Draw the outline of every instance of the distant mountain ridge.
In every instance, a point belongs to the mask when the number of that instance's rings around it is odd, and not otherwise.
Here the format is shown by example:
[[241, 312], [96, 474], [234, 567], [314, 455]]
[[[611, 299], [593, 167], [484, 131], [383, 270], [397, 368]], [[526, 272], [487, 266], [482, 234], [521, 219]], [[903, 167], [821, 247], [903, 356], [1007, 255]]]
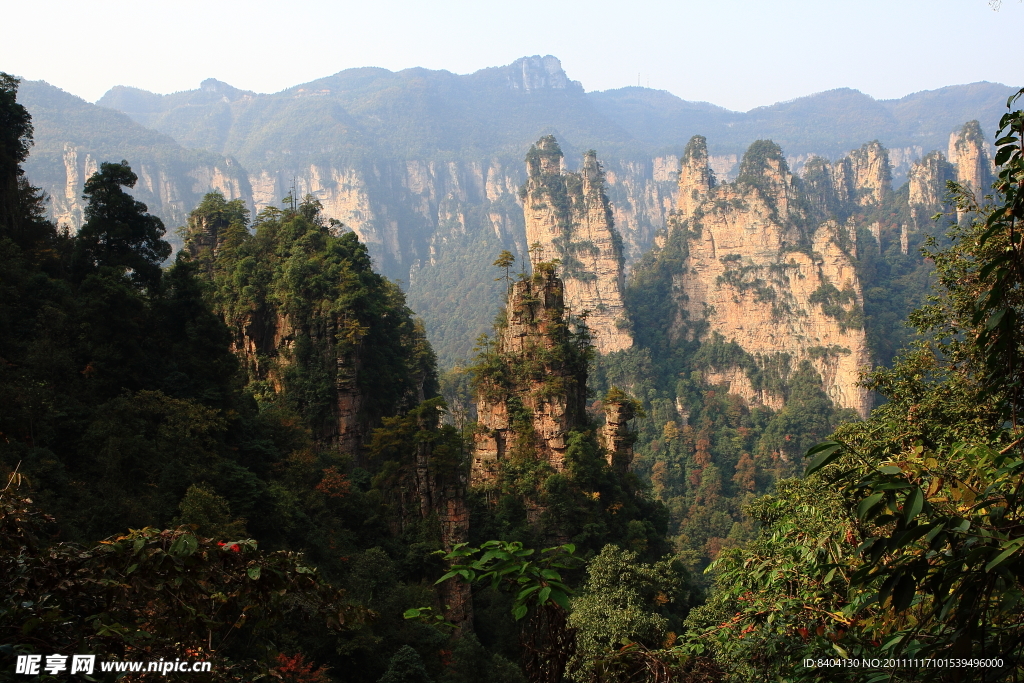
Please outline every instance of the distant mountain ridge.
[[[967, 120], [978, 119], [985, 130], [993, 130], [1015, 88], [997, 83], [981, 82], [918, 92], [893, 100], [877, 100], [856, 90], [843, 87], [737, 113], [711, 103], [686, 101], [666, 91], [634, 86], [586, 93], [580, 83], [569, 79], [554, 56], [522, 58], [509, 66], [487, 68], [467, 75], [417, 68], [394, 72], [379, 68], [355, 68], [268, 95], [244, 91], [210, 78], [197, 90], [162, 95], [124, 86], [113, 87], [96, 104], [124, 112], [140, 123], [170, 135], [184, 145], [237, 154], [244, 164], [255, 161], [229, 132], [231, 124], [252, 133], [256, 119], [263, 120], [278, 108], [253, 106], [253, 102], [326, 97], [341, 106], [331, 114], [356, 126], [361, 133], [379, 132], [378, 127], [400, 120], [411, 126], [414, 113], [429, 113], [417, 130], [439, 150], [486, 148], [495, 153], [522, 146], [520, 130], [530, 125], [533, 139], [550, 126], [581, 150], [592, 146], [607, 154], [678, 152], [695, 133], [709, 138], [711, 155], [741, 153], [755, 139], [770, 138], [792, 154], [840, 155], [871, 138], [888, 147], [920, 146], [928, 149], [944, 147], [950, 131]], [[543, 97], [542, 108], [522, 104], [520, 95]], [[424, 103], [438, 106], [430, 112], [424, 112]]]

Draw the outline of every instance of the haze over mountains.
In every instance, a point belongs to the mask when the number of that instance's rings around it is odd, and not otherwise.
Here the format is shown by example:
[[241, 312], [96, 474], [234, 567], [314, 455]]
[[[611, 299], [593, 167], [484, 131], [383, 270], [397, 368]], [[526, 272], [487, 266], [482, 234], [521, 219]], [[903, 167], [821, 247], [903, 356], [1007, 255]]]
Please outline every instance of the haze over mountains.
[[[129, 87], [115, 86], [95, 106], [39, 81], [23, 83], [20, 97], [34, 117], [37, 142], [26, 168], [31, 180], [53, 196], [52, 211], [57, 219], [77, 227], [81, 219], [81, 186], [100, 161], [127, 159], [141, 176], [135, 194], [174, 229], [210, 189], [244, 200], [255, 210], [277, 204], [291, 191], [313, 194], [323, 203], [326, 215], [342, 220], [367, 242], [381, 271], [404, 281], [411, 307], [424, 317], [431, 339], [445, 364], [467, 355], [472, 339], [485, 330], [502, 297], [488, 265], [504, 247], [521, 256], [527, 249], [519, 189], [526, 178], [522, 159], [532, 143], [545, 134], [556, 135], [572, 168], [587, 149], [596, 149], [606, 171], [615, 220], [629, 261], [647, 250], [673, 207], [678, 158], [692, 134], [706, 135], [711, 166], [720, 177], [731, 177], [746, 146], [766, 137], [780, 144], [795, 171], [813, 154], [835, 158], [875, 138], [889, 149], [896, 183], [901, 183], [913, 160], [934, 149], [946, 150], [951, 131], [977, 118], [990, 136], [1013, 88], [992, 82], [961, 85], [880, 101], [852, 89], [838, 89], [740, 113], [706, 103], [687, 102], [668, 92], [636, 87], [589, 93], [567, 76], [554, 56], [536, 56], [466, 75], [417, 68], [394, 72], [377, 68], [354, 68], [273, 94], [255, 94], [209, 78], [197, 90], [161, 95]], [[462, 310], [457, 320], [449, 314], [454, 305]]]

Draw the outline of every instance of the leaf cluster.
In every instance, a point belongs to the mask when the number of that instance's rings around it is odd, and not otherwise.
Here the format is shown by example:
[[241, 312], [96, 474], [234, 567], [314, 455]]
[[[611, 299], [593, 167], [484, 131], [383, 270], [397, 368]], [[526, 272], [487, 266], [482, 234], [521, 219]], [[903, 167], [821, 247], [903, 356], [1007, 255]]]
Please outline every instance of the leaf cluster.
[[531, 610], [553, 604], [569, 611], [569, 597], [574, 591], [563, 582], [560, 570], [575, 569], [582, 561], [574, 555], [576, 548], [572, 543], [543, 549], [538, 557], [533, 557], [537, 550], [525, 547], [521, 542], [491, 540], [474, 549], [466, 543], [457, 544], [450, 552], [444, 554], [444, 559], [451, 564], [450, 570], [436, 582], [440, 583], [458, 577], [470, 584], [476, 583], [489, 584], [492, 589], [503, 588], [513, 590], [512, 614], [518, 622]]

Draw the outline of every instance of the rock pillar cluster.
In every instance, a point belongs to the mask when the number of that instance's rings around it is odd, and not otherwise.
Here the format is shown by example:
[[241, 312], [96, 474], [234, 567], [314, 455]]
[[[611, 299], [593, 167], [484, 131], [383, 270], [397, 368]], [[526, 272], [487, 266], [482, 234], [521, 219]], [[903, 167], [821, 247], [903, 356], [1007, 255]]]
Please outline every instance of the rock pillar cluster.
[[[855, 267], [855, 238], [852, 225], [826, 220], [815, 227], [802, 207], [800, 191], [778, 146], [766, 141], [755, 142], [745, 156], [737, 182], [712, 186], [708, 181], [706, 142], [695, 136], [686, 151], [680, 176], [677, 227], [688, 234], [687, 255], [674, 283], [679, 314], [675, 328], [680, 335], [700, 335], [702, 341], [736, 342], [747, 356], [748, 362], [781, 369], [782, 376], [806, 360], [820, 373], [824, 390], [837, 405], [866, 415], [871, 405], [868, 391], [858, 385], [861, 371], [871, 365], [864, 329], [861, 286]], [[887, 174], [884, 150], [871, 145], [825, 171], [834, 179], [827, 181], [835, 194], [876, 201], [886, 189], [882, 184]], [[754, 384], [739, 366], [710, 368], [706, 378], [730, 378], [730, 391], [778, 408], [781, 398]]]
[[621, 238], [614, 227], [611, 208], [605, 190], [604, 174], [594, 152], [586, 153], [580, 173], [564, 171], [562, 150], [553, 136], [544, 136], [532, 147], [527, 157], [528, 179], [523, 191], [526, 235], [534, 265], [558, 259], [563, 280], [565, 302], [571, 313], [577, 315], [589, 310], [588, 325], [593, 335], [594, 347], [602, 354], [629, 348], [633, 343], [623, 302], [624, 276]]

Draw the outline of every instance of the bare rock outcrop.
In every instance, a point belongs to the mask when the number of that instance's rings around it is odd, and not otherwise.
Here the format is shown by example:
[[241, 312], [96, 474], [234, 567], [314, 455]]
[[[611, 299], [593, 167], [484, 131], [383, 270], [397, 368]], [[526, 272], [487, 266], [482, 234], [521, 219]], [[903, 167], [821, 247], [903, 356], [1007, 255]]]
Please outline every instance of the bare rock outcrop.
[[956, 168], [947, 161], [946, 157], [940, 150], [931, 151], [921, 159], [913, 163], [908, 174], [909, 191], [908, 202], [911, 206], [924, 206], [930, 209], [942, 206], [945, 202], [945, 197], [947, 192], [946, 183], [956, 178]]
[[629, 423], [636, 415], [634, 403], [620, 391], [614, 390], [603, 400], [603, 407], [605, 415], [605, 424], [600, 431], [600, 441], [605, 450], [607, 462], [614, 472], [620, 476], [625, 476], [628, 472], [633, 459], [633, 445], [636, 439], [636, 434], [631, 430]]
[[[756, 141], [744, 156], [737, 182], [710, 187], [700, 161], [707, 158], [704, 138], [694, 137], [684, 157], [692, 166], [680, 173], [678, 205], [693, 208], [678, 215], [676, 228], [688, 231], [688, 256], [674, 282], [680, 316], [675, 329], [680, 334], [737, 343], [753, 364], [794, 367], [808, 360], [822, 378], [823, 389], [837, 405], [867, 415], [871, 396], [858, 383], [861, 371], [871, 365], [863, 324], [863, 300], [855, 263], [855, 226], [828, 220], [812, 228], [799, 189], [779, 148], [769, 141]], [[845, 187], [856, 201], [876, 201], [888, 188], [883, 185], [887, 172], [884, 149], [872, 142], [829, 170], [838, 169], [832, 189], [836, 195]], [[730, 367], [715, 367], [707, 380], [730, 383], [730, 390], [756, 402], [778, 406], [778, 397], [753, 384], [747, 374]]]
[[848, 157], [851, 174], [849, 180], [852, 184], [853, 195], [859, 205], [878, 205], [882, 203], [886, 195], [892, 191], [892, 174], [887, 150], [877, 140], [863, 145], [860, 149], [851, 151]]
[[633, 342], [623, 302], [624, 276], [621, 238], [614, 227], [612, 211], [605, 191], [603, 171], [593, 151], [586, 153], [580, 173], [564, 171], [562, 151], [553, 136], [544, 136], [531, 150], [528, 156], [528, 179], [522, 194], [525, 215], [526, 235], [534, 265], [555, 259], [560, 260], [566, 306], [576, 315], [589, 311], [588, 323], [598, 352], [607, 353], [630, 348]]
[[993, 165], [985, 139], [978, 120], [967, 122], [960, 130], [951, 132], [948, 151], [950, 162], [956, 165], [956, 183], [973, 192], [979, 200], [989, 191], [994, 180]]

